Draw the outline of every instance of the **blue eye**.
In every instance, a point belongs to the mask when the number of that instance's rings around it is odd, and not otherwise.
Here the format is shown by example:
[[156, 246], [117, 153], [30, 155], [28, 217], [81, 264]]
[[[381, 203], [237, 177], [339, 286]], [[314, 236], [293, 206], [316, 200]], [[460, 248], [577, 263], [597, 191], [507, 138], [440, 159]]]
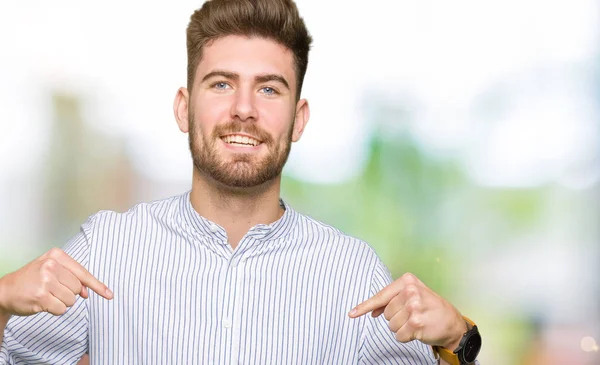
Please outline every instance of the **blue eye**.
[[227, 89], [230, 86], [227, 83], [223, 82], [218, 82], [213, 85], [216, 89], [221, 90]]
[[265, 87], [263, 88], [262, 89], [263, 93], [265, 93], [267, 95], [273, 95], [277, 94], [276, 90], [270, 87]]

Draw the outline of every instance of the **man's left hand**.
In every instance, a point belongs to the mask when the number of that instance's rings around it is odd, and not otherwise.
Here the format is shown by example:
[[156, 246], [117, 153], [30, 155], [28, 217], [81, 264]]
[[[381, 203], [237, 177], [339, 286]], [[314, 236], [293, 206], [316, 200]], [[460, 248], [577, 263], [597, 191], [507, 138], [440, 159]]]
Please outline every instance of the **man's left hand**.
[[348, 315], [353, 319], [372, 311], [372, 316], [376, 317], [383, 314], [388, 321], [390, 330], [395, 333], [396, 339], [401, 342], [408, 342], [414, 340], [418, 340], [428, 345], [444, 347], [452, 351], [458, 346], [463, 335], [467, 330], [466, 324], [459, 311], [447, 301], [424, 284], [415, 275], [407, 273], [400, 278], [393, 282], [369, 299], [355, 307]]

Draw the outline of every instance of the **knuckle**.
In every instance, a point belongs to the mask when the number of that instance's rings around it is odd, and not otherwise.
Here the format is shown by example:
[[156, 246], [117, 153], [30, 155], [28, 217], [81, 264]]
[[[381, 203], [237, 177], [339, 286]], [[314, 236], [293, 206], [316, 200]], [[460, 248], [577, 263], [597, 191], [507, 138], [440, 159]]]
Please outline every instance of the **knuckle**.
[[420, 316], [411, 316], [408, 321], [408, 323], [411, 327], [415, 329], [419, 329], [423, 327], [423, 322]]
[[417, 281], [417, 279], [415, 275], [409, 272], [408, 272], [402, 275], [402, 277], [403, 281], [407, 283], [416, 283]]
[[408, 284], [403, 288], [404, 294], [407, 298], [409, 298], [417, 296], [419, 293], [418, 287], [414, 284]]
[[42, 269], [50, 271], [52, 271], [56, 268], [58, 264], [56, 260], [52, 258], [46, 258], [42, 263]]
[[53, 247], [55, 248], [51, 248], [48, 252], [48, 257], [53, 258], [59, 258], [63, 253], [63, 251], [59, 248]]
[[421, 305], [420, 301], [416, 300], [409, 301], [406, 305], [407, 310], [411, 313], [417, 312], [421, 309]]

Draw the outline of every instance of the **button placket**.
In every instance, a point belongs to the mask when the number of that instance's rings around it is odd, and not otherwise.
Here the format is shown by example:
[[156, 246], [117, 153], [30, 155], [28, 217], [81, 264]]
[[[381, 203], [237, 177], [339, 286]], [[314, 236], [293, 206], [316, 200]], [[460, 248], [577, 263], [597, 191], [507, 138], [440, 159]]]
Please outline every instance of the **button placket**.
[[243, 322], [242, 316], [244, 296], [245, 262], [248, 255], [250, 246], [254, 241], [248, 237], [243, 237], [237, 248], [232, 252], [228, 262], [225, 296], [223, 311], [221, 319], [221, 327], [224, 332], [226, 343], [226, 349], [230, 351], [228, 355], [231, 363], [237, 363], [240, 356], [241, 326]]
[[244, 273], [245, 266], [244, 261], [241, 256], [237, 258], [237, 263], [235, 267], [236, 275], [235, 288], [236, 286], [236, 299], [233, 306], [234, 308], [234, 324], [232, 330], [232, 357], [233, 363], [237, 363], [240, 356], [239, 352], [240, 348], [240, 340], [242, 328], [241, 327], [241, 323], [243, 323], [242, 312], [242, 306], [244, 299], [244, 287], [245, 271]]
[[231, 357], [230, 359], [231, 353], [233, 318], [233, 311], [236, 300], [235, 295], [236, 295], [235, 290], [236, 277], [235, 269], [232, 264], [232, 257], [229, 257], [227, 264], [226, 275], [223, 296], [223, 305], [220, 320], [221, 333], [223, 333], [224, 345], [223, 350], [226, 353], [225, 362], [230, 363], [232, 359]]
[[229, 258], [229, 261], [227, 269], [227, 278], [225, 284], [226, 290], [225, 295], [225, 299], [221, 323], [224, 328], [228, 329], [232, 327], [232, 320], [233, 310], [235, 301], [235, 287], [236, 277], [235, 269], [232, 264], [234, 258]]

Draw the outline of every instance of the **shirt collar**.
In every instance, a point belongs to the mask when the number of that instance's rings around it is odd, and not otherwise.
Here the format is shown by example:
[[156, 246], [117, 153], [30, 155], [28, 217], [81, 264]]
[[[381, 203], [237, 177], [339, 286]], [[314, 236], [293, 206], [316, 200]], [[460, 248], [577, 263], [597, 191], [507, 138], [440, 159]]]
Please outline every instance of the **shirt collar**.
[[[190, 198], [191, 190], [181, 195], [180, 206], [180, 211], [184, 224], [192, 229], [195, 233], [205, 237], [213, 238], [227, 245], [227, 236], [224, 228], [200, 215], [192, 206]], [[246, 235], [251, 237], [259, 241], [269, 241], [278, 239], [284, 237], [292, 231], [298, 219], [298, 213], [290, 207], [287, 203], [280, 199], [280, 204], [284, 209], [284, 213], [280, 219], [270, 224], [259, 224], [251, 228]]]

